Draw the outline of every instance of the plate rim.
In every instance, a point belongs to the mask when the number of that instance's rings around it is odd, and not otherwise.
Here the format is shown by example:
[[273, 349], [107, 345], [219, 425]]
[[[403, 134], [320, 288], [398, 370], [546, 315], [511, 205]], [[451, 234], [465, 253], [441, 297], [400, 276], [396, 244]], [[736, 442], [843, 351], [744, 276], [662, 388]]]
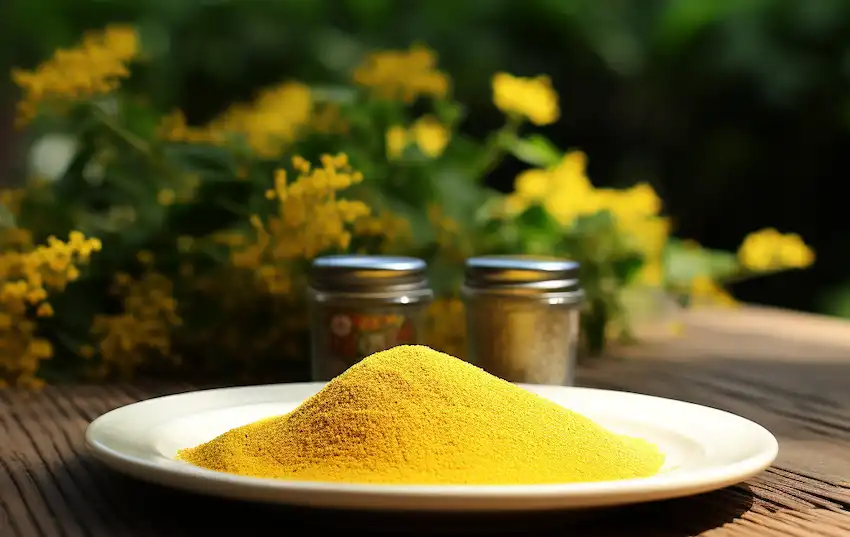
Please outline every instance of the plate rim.
[[[298, 382], [210, 388], [157, 396], [124, 405], [104, 413], [90, 422], [85, 431], [85, 444], [90, 454], [113, 470], [148, 482], [208, 495], [268, 503], [311, 505], [344, 509], [348, 508], [388, 510], [441, 511], [484, 511], [492, 509], [485, 502], [495, 500], [514, 501], [510, 507], [499, 501], [498, 510], [570, 509], [619, 505], [687, 496], [719, 489], [741, 482], [767, 469], [778, 457], [779, 443], [775, 436], [763, 426], [750, 419], [715, 407], [664, 397], [617, 389], [514, 383], [522, 388], [615, 395], [619, 397], [650, 399], [660, 403], [699, 408], [739, 421], [757, 435], [764, 448], [753, 455], [730, 464], [670, 474], [661, 474], [641, 479], [571, 483], [503, 485], [411, 485], [347, 483], [248, 477], [196, 467], [171, 459], [169, 466], [117, 450], [98, 441], [98, 431], [130, 408], [172, 399], [209, 396], [216, 393], [295, 389], [320, 389], [327, 382]], [[272, 490], [281, 494], [270, 498]]]

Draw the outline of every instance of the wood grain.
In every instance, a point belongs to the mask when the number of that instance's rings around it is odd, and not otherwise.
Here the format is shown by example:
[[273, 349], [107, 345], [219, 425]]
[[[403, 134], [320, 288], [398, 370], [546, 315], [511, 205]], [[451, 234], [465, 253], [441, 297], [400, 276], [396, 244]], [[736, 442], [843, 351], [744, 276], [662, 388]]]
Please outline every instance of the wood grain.
[[324, 530], [386, 534], [500, 534], [675, 537], [700, 535], [726, 537], [799, 536], [850, 536], [850, 327], [836, 321], [767, 310], [745, 308], [737, 312], [696, 312], [685, 319], [685, 336], [616, 351], [616, 355], [584, 364], [579, 374], [580, 384], [677, 398], [728, 410], [764, 424], [780, 438], [781, 454], [774, 468], [743, 484], [692, 498], [578, 513], [541, 513], [522, 515], [414, 515], [355, 513], [243, 504], [177, 492], [134, 481], [109, 471], [86, 454], [82, 436], [89, 421], [111, 409], [137, 400], [193, 389], [189, 384], [168, 384], [50, 387], [40, 393], [0, 390], [0, 537], [210, 536], [244, 534], [315, 534]]

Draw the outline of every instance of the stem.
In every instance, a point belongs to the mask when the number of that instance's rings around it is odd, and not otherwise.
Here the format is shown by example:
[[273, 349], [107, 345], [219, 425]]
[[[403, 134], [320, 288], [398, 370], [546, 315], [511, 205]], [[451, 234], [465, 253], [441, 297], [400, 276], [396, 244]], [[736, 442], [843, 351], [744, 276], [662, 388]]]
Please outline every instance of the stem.
[[150, 145], [144, 140], [124, 128], [114, 121], [112, 118], [97, 107], [93, 107], [94, 114], [101, 123], [112, 131], [129, 145], [145, 155], [152, 156]]
[[505, 124], [498, 130], [491, 134], [485, 145], [484, 156], [482, 165], [479, 171], [479, 176], [485, 176], [494, 170], [500, 164], [505, 152], [502, 146], [502, 140], [508, 136], [516, 136], [518, 130], [522, 122], [521, 118], [517, 116], [508, 116]]
[[752, 272], [746, 271], [730, 278], [721, 280], [722, 285], [734, 284], [761, 277], [769, 276], [789, 270], [789, 268], [778, 268], [761, 272]]
[[245, 217], [249, 217], [251, 213], [245, 208], [233, 203], [228, 200], [222, 198], [216, 199], [216, 204], [220, 207], [238, 216]]

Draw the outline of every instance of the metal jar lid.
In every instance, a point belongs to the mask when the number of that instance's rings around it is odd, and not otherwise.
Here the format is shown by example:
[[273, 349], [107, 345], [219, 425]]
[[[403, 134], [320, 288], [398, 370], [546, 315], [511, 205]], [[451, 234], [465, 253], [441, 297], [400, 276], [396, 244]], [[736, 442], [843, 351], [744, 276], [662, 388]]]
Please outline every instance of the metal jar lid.
[[483, 292], [499, 292], [518, 295], [574, 295], [578, 300], [583, 295], [579, 279], [579, 263], [564, 259], [548, 257], [524, 256], [494, 256], [472, 257], [466, 261], [464, 287], [466, 291]]
[[409, 257], [356, 255], [333, 255], [316, 258], [312, 265], [310, 285], [313, 289], [319, 291], [349, 293], [374, 293], [413, 292], [417, 294], [423, 291], [430, 293], [426, 273], [426, 263], [421, 259]]

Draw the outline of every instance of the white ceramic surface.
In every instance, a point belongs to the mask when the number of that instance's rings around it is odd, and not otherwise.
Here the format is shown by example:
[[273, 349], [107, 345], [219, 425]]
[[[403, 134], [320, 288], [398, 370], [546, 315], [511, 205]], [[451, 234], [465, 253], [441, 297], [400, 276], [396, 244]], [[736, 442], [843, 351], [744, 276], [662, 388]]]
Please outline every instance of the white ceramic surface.
[[198, 445], [230, 429], [266, 417], [287, 413], [322, 387], [323, 383], [300, 383], [199, 391], [151, 399], [113, 410], [93, 421], [86, 433], [86, 442], [93, 455], [115, 470], [162, 485], [201, 493], [245, 500], [339, 508], [432, 511], [461, 511], [567, 509], [625, 504], [697, 494], [740, 482], [766, 469], [774, 460], [779, 449], [776, 439], [764, 428], [739, 416], [703, 406], [631, 393], [570, 387], [521, 385], [525, 388], [584, 415], [617, 432], [644, 438], [657, 444], [668, 458], [661, 474], [648, 478], [606, 482], [508, 486], [420, 486], [343, 484], [252, 478], [206, 470], [174, 459], [178, 449]]

